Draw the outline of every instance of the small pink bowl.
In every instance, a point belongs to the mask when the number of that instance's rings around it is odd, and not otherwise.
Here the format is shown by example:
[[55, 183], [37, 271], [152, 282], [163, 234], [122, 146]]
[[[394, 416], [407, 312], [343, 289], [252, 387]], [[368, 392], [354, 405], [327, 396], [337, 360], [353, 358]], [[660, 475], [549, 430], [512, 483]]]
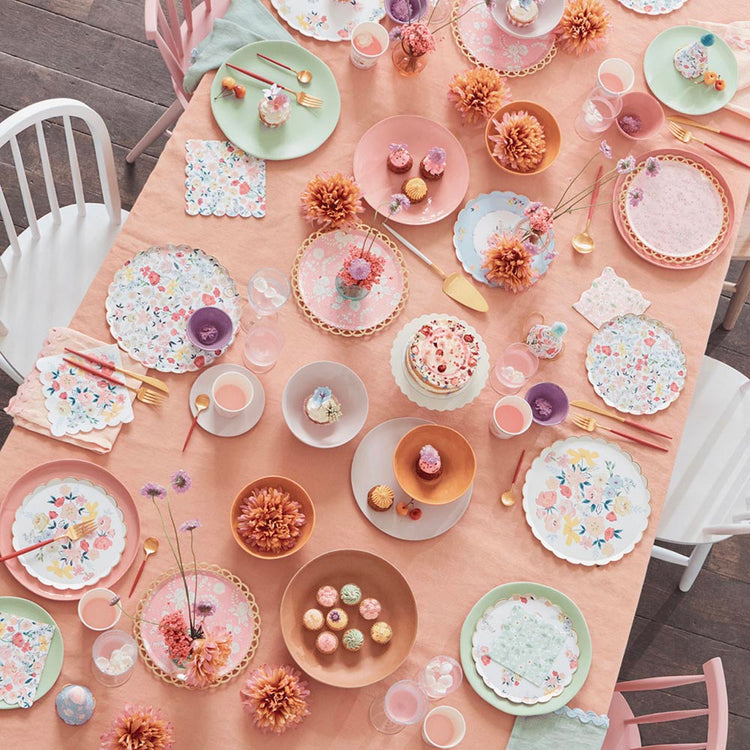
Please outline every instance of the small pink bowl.
[[[665, 121], [665, 116], [662, 108], [657, 99], [645, 92], [634, 91], [626, 94], [622, 97], [622, 109], [616, 120], [618, 130], [627, 138], [633, 140], [645, 140], [656, 134], [662, 127]], [[630, 134], [625, 132], [620, 123], [621, 118], [628, 115], [640, 117], [641, 127], [637, 133]]]

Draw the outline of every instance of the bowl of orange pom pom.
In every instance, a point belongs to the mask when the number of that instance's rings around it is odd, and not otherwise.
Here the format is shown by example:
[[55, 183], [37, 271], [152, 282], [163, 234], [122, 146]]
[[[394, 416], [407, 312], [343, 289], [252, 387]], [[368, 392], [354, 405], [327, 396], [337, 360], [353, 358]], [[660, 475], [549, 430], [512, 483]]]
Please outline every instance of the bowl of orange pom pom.
[[297, 482], [282, 476], [266, 476], [255, 480], [247, 485], [237, 494], [231, 507], [230, 516], [232, 534], [238, 545], [247, 553], [260, 559], [278, 559], [289, 556], [302, 548], [312, 535], [315, 522], [315, 512], [313, 503], [308, 493]]
[[512, 101], [499, 109], [487, 122], [485, 133], [485, 142], [487, 150], [495, 164], [505, 172], [515, 175], [533, 175], [538, 174], [548, 168], [558, 156], [561, 145], [561, 132], [556, 119], [550, 112], [539, 104], [531, 101]]

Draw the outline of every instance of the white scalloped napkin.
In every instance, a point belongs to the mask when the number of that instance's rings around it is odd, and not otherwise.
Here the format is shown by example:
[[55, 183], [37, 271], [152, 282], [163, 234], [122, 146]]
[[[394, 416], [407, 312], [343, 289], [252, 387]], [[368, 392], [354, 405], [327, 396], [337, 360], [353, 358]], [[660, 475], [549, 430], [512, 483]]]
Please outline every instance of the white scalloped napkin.
[[591, 711], [585, 712], [578, 708], [574, 709], [565, 706], [552, 713], [528, 717], [517, 717], [506, 750], [542, 750], [542, 748], [558, 748], [566, 750], [601, 750], [609, 725], [609, 718], [605, 715], [598, 715]]

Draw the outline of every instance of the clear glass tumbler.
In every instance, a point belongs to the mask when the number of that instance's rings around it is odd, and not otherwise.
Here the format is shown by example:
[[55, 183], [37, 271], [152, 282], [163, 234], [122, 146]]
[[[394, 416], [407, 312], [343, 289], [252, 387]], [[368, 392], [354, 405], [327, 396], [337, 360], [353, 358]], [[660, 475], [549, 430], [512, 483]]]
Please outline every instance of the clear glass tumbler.
[[276, 313], [282, 308], [289, 298], [291, 292], [288, 275], [276, 268], [262, 268], [255, 272], [250, 279], [247, 286], [248, 303], [242, 313], [240, 325], [244, 331], [248, 331], [257, 319]]
[[624, 60], [617, 58], [609, 58], [600, 64], [597, 74], [597, 83], [588, 94], [583, 104], [575, 123], [575, 131], [583, 140], [596, 140], [612, 125], [622, 108], [622, 96], [632, 88], [634, 81], [634, 72], [631, 66]]
[[372, 703], [369, 714], [371, 723], [376, 730], [384, 734], [395, 734], [401, 731], [406, 727], [417, 724], [422, 721], [428, 710], [429, 704], [427, 696], [416, 681], [410, 680], [402, 680], [392, 684], [385, 695]]
[[514, 394], [531, 379], [537, 371], [539, 362], [538, 358], [532, 349], [527, 344], [519, 342], [508, 346], [494, 364], [490, 374], [490, 384], [495, 391], [502, 394]]
[[274, 367], [284, 347], [285, 338], [280, 326], [277, 315], [266, 315], [250, 326], [245, 338], [242, 355], [243, 364], [250, 370], [256, 373], [266, 373]]

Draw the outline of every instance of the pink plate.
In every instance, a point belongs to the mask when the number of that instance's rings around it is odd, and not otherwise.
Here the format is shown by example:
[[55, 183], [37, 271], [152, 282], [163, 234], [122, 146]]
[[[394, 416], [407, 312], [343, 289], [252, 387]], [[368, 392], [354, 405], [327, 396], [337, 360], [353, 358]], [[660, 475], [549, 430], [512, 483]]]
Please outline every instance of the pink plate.
[[[13, 552], [12, 529], [17, 509], [29, 493], [50, 480], [71, 477], [86, 479], [103, 488], [116, 500], [127, 528], [126, 545], [118, 563], [108, 575], [96, 582], [95, 586], [110, 588], [121, 578], [131, 565], [137, 553], [140, 540], [140, 525], [138, 513], [132, 496], [122, 483], [104, 468], [88, 461], [72, 459], [61, 459], [37, 466], [16, 480], [8, 492], [0, 508], [0, 556]], [[5, 564], [10, 573], [28, 590], [45, 598], [63, 601], [78, 601], [89, 588], [59, 590], [43, 584], [29, 574], [17, 559], [10, 559]]]
[[[729, 241], [734, 220], [734, 207], [732, 195], [724, 178], [712, 163], [696, 153], [680, 149], [657, 149], [643, 154], [637, 159], [640, 167], [648, 157], [658, 157], [667, 166], [680, 166], [686, 169], [693, 168], [699, 180], [709, 180], [717, 197], [717, 210], [721, 213], [716, 220], [715, 238], [700, 242], [693, 252], [683, 250], [699, 236], [695, 226], [706, 222], [708, 217], [699, 211], [690, 209], [691, 194], [685, 194], [685, 186], [691, 184], [690, 180], [680, 178], [679, 172], [667, 182], [664, 189], [668, 191], [667, 205], [675, 207], [673, 211], [664, 210], [662, 205], [657, 217], [659, 226], [633, 227], [629, 218], [629, 213], [637, 212], [641, 207], [632, 208], [628, 206], [627, 199], [631, 184], [641, 185], [644, 192], [643, 206], [647, 207], [649, 187], [658, 187], [661, 174], [653, 178], [641, 177], [640, 170], [618, 177], [614, 187], [613, 214], [617, 229], [630, 248], [645, 260], [661, 267], [678, 270], [695, 268], [709, 263], [722, 253]], [[673, 242], [657, 242], [653, 239], [672, 225]], [[664, 201], [657, 200], [654, 205], [659, 208]], [[670, 244], [679, 249], [670, 250]]]
[[[467, 158], [461, 144], [449, 130], [437, 122], [415, 115], [397, 115], [378, 122], [363, 135], [358, 144], [354, 156], [354, 176], [364, 193], [365, 198], [370, 205], [387, 215], [387, 205], [392, 194], [400, 192], [403, 183], [407, 178], [419, 176], [419, 163], [431, 147], [438, 146], [446, 149], [447, 161], [444, 177], [437, 181], [427, 181], [429, 191], [427, 199], [404, 210], [392, 217], [391, 221], [411, 225], [421, 225], [433, 223], [446, 217], [459, 206], [465, 195], [469, 182], [469, 167]], [[414, 162], [410, 171], [404, 174], [395, 174], [387, 168], [386, 162], [391, 142], [407, 144]]]

